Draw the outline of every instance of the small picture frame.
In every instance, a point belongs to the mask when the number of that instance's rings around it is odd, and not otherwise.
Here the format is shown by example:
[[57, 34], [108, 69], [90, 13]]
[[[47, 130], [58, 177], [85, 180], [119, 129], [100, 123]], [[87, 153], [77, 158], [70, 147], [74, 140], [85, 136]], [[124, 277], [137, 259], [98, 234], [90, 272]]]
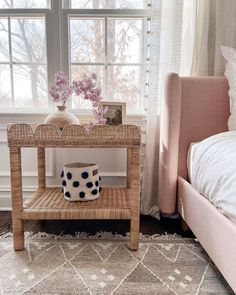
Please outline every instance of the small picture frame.
[[115, 126], [123, 124], [127, 123], [126, 122], [126, 102], [116, 102], [106, 101], [102, 101], [101, 103], [103, 108], [107, 107], [108, 109], [108, 110], [105, 116], [106, 120], [106, 125], [110, 125]]

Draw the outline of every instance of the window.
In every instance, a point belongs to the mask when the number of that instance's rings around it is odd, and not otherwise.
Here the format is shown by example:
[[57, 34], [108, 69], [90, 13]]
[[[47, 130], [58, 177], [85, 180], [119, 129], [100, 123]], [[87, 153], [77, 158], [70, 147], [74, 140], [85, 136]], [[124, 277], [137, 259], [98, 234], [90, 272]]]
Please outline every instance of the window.
[[49, 8], [50, 6], [50, 1], [46, 0], [0, 0], [0, 9], [16, 9], [18, 8], [23, 9], [42, 8]]
[[[126, 101], [129, 109], [136, 110], [143, 109], [143, 100], [145, 93], [146, 71], [145, 67], [146, 55], [146, 41], [147, 21], [149, 14], [146, 2], [141, 0], [78, 0], [74, 1], [44, 0], [0, 0], [0, 108], [4, 109], [48, 111], [51, 105], [47, 87], [53, 83], [55, 71], [62, 70], [67, 73], [72, 79], [79, 78], [84, 74], [96, 72], [104, 100]], [[88, 109], [90, 105], [77, 97], [73, 97], [71, 103], [72, 109]]]
[[[47, 64], [46, 41], [46, 21], [45, 14], [39, 12], [38, 8], [49, 8], [49, 1], [45, 0], [10, 0], [0, 0], [0, 8], [2, 9], [0, 17], [0, 108], [7, 109], [27, 109], [44, 108], [48, 107], [48, 96], [47, 91], [48, 87], [47, 78]], [[20, 13], [16, 8], [23, 9]], [[35, 11], [28, 12], [30, 9]]]
[[[143, 63], [143, 57], [142, 53], [143, 43], [142, 35], [143, 27], [143, 18], [114, 18], [106, 17], [100, 18], [83, 18], [74, 16], [69, 18], [70, 26], [70, 37], [69, 41], [70, 47], [70, 70], [72, 79], [78, 78], [87, 72], [93, 71], [97, 73], [98, 79], [101, 84], [103, 96], [108, 100], [125, 101], [128, 103], [128, 107], [140, 107], [141, 103], [141, 78]], [[73, 107], [80, 108], [84, 106], [84, 101], [80, 101], [77, 97], [73, 99]]]
[[71, 8], [86, 9], [123, 9], [121, 8], [130, 9], [143, 9], [147, 5], [146, 1], [140, 0], [91, 0], [71, 0]]
[[45, 17], [27, 17], [9, 17], [0, 19], [0, 30], [1, 42], [0, 65], [1, 69], [0, 76], [0, 83], [1, 107], [10, 108], [29, 108], [41, 106], [47, 106], [47, 80], [46, 57]]

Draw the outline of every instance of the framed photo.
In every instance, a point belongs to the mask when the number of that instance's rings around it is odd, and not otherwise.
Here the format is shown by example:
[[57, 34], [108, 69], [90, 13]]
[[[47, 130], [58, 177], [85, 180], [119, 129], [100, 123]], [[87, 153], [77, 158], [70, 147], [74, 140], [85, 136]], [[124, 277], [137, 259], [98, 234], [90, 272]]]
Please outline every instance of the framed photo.
[[106, 120], [106, 125], [112, 125], [116, 126], [121, 124], [125, 124], [126, 120], [126, 103], [124, 102], [118, 102], [102, 101], [102, 106], [103, 108], [107, 107], [108, 109], [108, 111], [105, 116]]

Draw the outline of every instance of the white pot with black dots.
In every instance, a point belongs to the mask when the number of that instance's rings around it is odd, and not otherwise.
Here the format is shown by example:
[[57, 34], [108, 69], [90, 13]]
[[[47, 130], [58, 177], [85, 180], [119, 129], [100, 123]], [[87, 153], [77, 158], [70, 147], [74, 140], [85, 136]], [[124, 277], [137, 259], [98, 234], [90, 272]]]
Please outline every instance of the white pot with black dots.
[[64, 164], [64, 169], [61, 174], [63, 190], [65, 199], [69, 201], [88, 201], [93, 200], [98, 198], [101, 190], [100, 185], [100, 179], [98, 171], [98, 164], [80, 163], [70, 163], [65, 165]]

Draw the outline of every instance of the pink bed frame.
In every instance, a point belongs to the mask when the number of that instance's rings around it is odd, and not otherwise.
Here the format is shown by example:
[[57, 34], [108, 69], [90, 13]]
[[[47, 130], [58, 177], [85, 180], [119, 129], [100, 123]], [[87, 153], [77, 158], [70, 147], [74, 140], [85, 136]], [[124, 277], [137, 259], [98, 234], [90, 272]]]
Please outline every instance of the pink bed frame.
[[209, 201], [195, 190], [188, 181], [187, 170], [187, 153], [190, 143], [200, 141], [214, 134], [227, 131], [227, 124], [229, 112], [228, 84], [225, 77], [181, 77], [173, 73], [168, 75], [166, 82], [164, 99], [162, 107], [161, 120], [160, 147], [160, 168], [159, 191], [159, 204], [161, 212], [168, 214], [172, 214], [177, 210], [193, 232], [201, 244], [223, 275], [235, 293], [236, 291], [236, 225], [229, 219], [220, 213]]

